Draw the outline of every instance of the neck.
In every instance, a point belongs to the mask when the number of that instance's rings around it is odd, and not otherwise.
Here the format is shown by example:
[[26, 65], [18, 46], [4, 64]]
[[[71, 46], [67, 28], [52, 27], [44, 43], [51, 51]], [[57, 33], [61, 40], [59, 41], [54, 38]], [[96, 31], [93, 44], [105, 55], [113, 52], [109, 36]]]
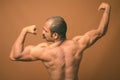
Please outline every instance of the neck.
[[51, 46], [59, 46], [67, 39], [61, 39], [59, 40], [55, 40]]

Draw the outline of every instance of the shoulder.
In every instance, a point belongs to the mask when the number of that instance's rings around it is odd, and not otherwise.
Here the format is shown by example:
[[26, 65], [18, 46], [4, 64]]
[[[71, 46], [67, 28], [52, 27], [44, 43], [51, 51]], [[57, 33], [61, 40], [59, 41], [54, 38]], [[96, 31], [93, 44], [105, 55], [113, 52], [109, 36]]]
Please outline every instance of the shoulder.
[[41, 47], [42, 48], [50, 46], [48, 45], [50, 44], [43, 42], [45, 43], [41, 43], [36, 46], [37, 47]]
[[41, 43], [39, 44], [32, 49], [31, 54], [33, 56], [40, 60], [48, 60], [50, 58], [48, 54], [48, 50], [49, 52], [48, 48], [48, 44], [46, 43]]
[[77, 41], [81, 39], [83, 37], [81, 36], [76, 36], [72, 38], [73, 41]]
[[73, 41], [77, 43], [80, 47], [81, 48], [85, 48], [88, 44], [89, 40], [89, 36], [86, 34], [85, 34], [81, 36], [77, 36], [72, 39]]
[[76, 42], [80, 42], [79, 43], [87, 41], [89, 38], [90, 37], [86, 34], [85, 34], [81, 36], [75, 36], [72, 40]]
[[32, 48], [32, 53], [37, 54], [37, 53], [41, 53], [42, 51], [42, 54], [48, 45], [47, 43], [41, 43], [33, 47]]

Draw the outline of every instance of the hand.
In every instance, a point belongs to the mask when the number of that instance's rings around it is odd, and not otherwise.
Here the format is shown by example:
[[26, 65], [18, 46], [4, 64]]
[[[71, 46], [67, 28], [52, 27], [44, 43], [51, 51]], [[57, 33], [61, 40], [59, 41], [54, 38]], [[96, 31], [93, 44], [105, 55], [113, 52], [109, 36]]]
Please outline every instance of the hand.
[[25, 31], [29, 33], [36, 34], [37, 32], [37, 30], [36, 25], [30, 25], [32, 26], [28, 26], [24, 28]]
[[98, 9], [98, 11], [103, 10], [110, 9], [110, 5], [108, 3], [102, 2], [104, 3], [101, 3]]

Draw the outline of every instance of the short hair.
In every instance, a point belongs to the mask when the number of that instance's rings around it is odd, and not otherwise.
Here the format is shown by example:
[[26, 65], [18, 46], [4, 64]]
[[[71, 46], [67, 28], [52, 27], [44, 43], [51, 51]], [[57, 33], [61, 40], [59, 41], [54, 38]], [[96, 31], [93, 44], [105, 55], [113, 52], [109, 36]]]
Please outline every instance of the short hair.
[[64, 19], [60, 16], [53, 16], [55, 17], [51, 17], [46, 20], [52, 20], [52, 24], [50, 28], [50, 30], [52, 34], [56, 32], [57, 33], [58, 33], [61, 39], [66, 39], [67, 25]]

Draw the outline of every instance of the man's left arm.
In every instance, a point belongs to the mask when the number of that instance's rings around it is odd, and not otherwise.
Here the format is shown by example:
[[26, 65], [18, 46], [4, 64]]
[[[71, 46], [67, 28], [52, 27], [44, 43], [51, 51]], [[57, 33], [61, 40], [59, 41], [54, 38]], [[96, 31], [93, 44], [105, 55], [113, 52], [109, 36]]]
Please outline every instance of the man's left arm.
[[81, 49], [83, 49], [83, 50], [91, 46], [92, 45], [99, 39], [106, 34], [108, 27], [110, 16], [111, 7], [110, 6], [108, 3], [101, 3], [101, 4], [98, 9], [99, 10], [104, 10], [103, 15], [101, 19], [100, 23], [97, 29], [92, 30], [87, 32], [82, 36], [78, 36], [73, 39], [73, 40], [78, 41], [79, 44]]
[[[110, 18], [110, 14], [111, 8], [109, 4], [107, 3], [103, 3], [99, 6], [98, 10], [104, 10], [103, 15], [101, 19], [100, 23], [97, 29], [92, 30], [88, 32], [84, 35], [86, 38], [85, 38], [86, 40], [84, 41], [87, 41], [88, 38], [88, 43], [87, 44], [88, 46], [87, 47], [91, 46], [93, 44], [99, 39], [106, 34], [107, 30], [108, 30], [108, 26]], [[84, 37], [83, 37], [83, 38], [84, 38]]]

